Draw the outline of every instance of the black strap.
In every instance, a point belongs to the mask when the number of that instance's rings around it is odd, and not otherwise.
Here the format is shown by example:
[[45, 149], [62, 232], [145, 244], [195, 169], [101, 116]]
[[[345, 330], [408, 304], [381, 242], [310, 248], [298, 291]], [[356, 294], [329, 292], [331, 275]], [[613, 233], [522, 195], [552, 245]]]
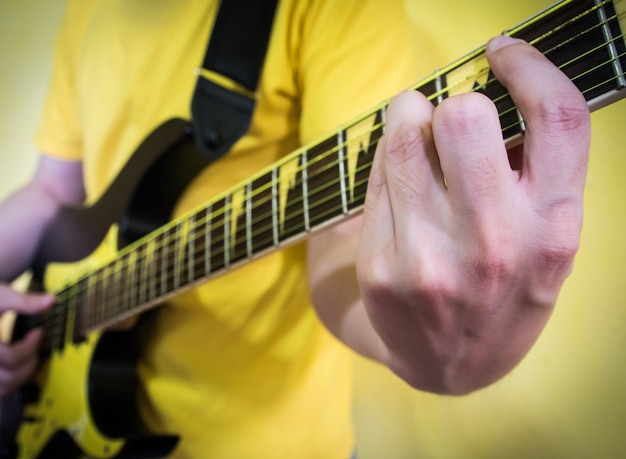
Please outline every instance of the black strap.
[[237, 140], [248, 130], [255, 104], [254, 96], [269, 41], [277, 0], [222, 0], [213, 28], [203, 63], [203, 68], [230, 79], [246, 90], [239, 92], [231, 91], [199, 74], [192, 101], [192, 120], [197, 147], [213, 161], [228, 151]]

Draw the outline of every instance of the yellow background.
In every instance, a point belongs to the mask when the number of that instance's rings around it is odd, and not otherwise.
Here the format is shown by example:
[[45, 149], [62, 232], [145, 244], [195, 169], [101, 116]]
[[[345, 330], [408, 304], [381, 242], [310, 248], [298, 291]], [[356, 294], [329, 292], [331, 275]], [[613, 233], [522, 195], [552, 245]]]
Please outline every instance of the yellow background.
[[[593, 114], [593, 142], [586, 198], [586, 211], [582, 245], [573, 274], [566, 283], [553, 318], [535, 347], [514, 373], [492, 387], [464, 398], [437, 397], [412, 391], [381, 368], [360, 360], [357, 364], [356, 401], [355, 410], [360, 459], [389, 458], [626, 458], [626, 372], [622, 367], [626, 361], [626, 310], [622, 291], [626, 277], [626, 203], [622, 202], [626, 195], [626, 132], [626, 102], [621, 102]], [[0, 0], [0, 163], [0, 198], [24, 182], [32, 172], [35, 164], [34, 135], [48, 79], [54, 34], [62, 13], [64, 0]], [[425, 68], [434, 70], [482, 44], [489, 38], [549, 5], [547, 0], [527, 0], [523, 2], [443, 0], [434, 1], [407, 0], [418, 31], [415, 38], [425, 42], [432, 53], [425, 57]]]

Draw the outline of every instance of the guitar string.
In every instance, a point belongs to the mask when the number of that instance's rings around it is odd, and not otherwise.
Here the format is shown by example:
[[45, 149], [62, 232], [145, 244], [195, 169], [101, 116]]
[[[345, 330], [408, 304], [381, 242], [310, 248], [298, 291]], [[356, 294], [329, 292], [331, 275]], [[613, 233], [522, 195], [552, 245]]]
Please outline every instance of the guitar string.
[[[161, 263], [168, 267], [162, 271], [166, 279], [161, 281], [161, 285], [173, 283], [175, 286], [176, 284], [175, 280], [174, 283], [171, 278], [172, 273], [176, 273], [177, 269], [175, 265], [171, 265], [167, 260], [168, 251], [162, 257]], [[133, 295], [128, 296], [124, 293], [123, 286], [119, 286], [115, 291], [119, 299], [113, 298], [113, 301], [108, 301], [104, 304], [128, 303], [131, 306]], [[216, 257], [220, 258], [223, 254], [224, 238], [222, 237], [223, 231], [219, 231], [220, 238], [214, 239], [214, 243], [210, 245], [211, 247], [216, 246], [219, 248], [210, 252], [212, 257]], [[341, 208], [340, 206], [333, 208], [326, 209], [326, 213], [331, 215], [337, 210]], [[225, 264], [221, 264], [221, 266], [218, 270], [208, 273], [213, 274], [218, 272], [222, 269], [226, 269]], [[164, 242], [160, 247], [166, 250], [170, 242]], [[224, 219], [216, 221], [216, 225], [219, 227], [223, 225]], [[192, 228], [199, 229], [205, 229], [200, 223]], [[266, 230], [262, 227], [261, 230], [256, 229], [256, 234], [262, 233]], [[115, 308], [116, 311], [126, 309], [121, 305]], [[353, 188], [359, 188], [357, 187], [363, 183], [356, 182]], [[267, 241], [257, 241], [257, 245], [262, 245]], [[99, 321], [99, 315], [94, 315], [96, 322]], [[180, 245], [178, 248], [174, 248], [175, 252], [181, 250]], [[235, 251], [233, 258], [238, 258], [238, 254]], [[196, 277], [190, 276], [191, 281], [198, 279]], [[234, 242], [233, 249], [237, 246], [239, 242]], [[339, 195], [331, 196], [333, 195], [327, 197], [328, 200]], [[109, 293], [107, 297], [110, 300], [113, 296]], [[183, 288], [185, 284], [184, 282], [178, 285]], [[168, 236], [167, 241], [176, 240], [169, 237]], [[130, 266], [130, 271], [132, 272], [134, 265]], [[319, 191], [317, 190], [313, 190], [312, 195]], [[319, 202], [310, 206], [312, 207], [319, 204]], [[287, 220], [294, 217], [292, 213], [291, 215]], [[367, 167], [372, 163], [368, 163], [364, 166]], [[304, 212], [299, 210], [297, 214]], [[189, 253], [197, 253], [197, 249], [196, 251]], [[166, 287], [164, 291], [169, 291]], [[257, 222], [260, 220], [260, 216], [257, 220]], [[130, 285], [133, 286], [132, 280]], [[317, 217], [321, 217], [319, 213]], [[123, 265], [120, 269], [124, 269]], [[150, 296], [149, 294], [145, 293], [146, 295]]]
[[[323, 156], [315, 158], [315, 161], [320, 161], [324, 159], [330, 155], [336, 153], [339, 148], [343, 148], [347, 144], [343, 143], [345, 144], [340, 144], [329, 151], [326, 156]], [[324, 171], [334, 167], [338, 166], [338, 160], [329, 163], [324, 167], [326, 168], [316, 171], [316, 175], [321, 175]], [[321, 187], [312, 191], [311, 195], [312, 195], [323, 190], [325, 188], [331, 185], [336, 185], [337, 181], [331, 182], [325, 184]], [[218, 216], [223, 217], [223, 214], [228, 211], [234, 209], [234, 207], [223, 208], [219, 213], [212, 212], [213, 217]], [[252, 224], [256, 223], [261, 220], [265, 218], [269, 217], [269, 214], [263, 214], [257, 218], [257, 222], [253, 221]], [[504, 127], [503, 130], [505, 130], [511, 127], [519, 126], [520, 122], [519, 121], [514, 124]], [[511, 111], [517, 109], [514, 107], [500, 113], [500, 116], [504, 115]], [[340, 196], [339, 194], [337, 194], [326, 197], [326, 200], [336, 198]], [[591, 71], [604, 66], [611, 61], [607, 61], [606, 63], [600, 64], [593, 69]], [[303, 210], [291, 215], [296, 217], [300, 216], [300, 214], [304, 212]], [[263, 227], [259, 233], [262, 233], [268, 230], [268, 227]], [[309, 162], [302, 167], [310, 167], [312, 163]], [[572, 63], [574, 61], [568, 61], [563, 67]], [[267, 201], [257, 204], [262, 204], [268, 201], [271, 197], [271, 196], [267, 198]], [[573, 78], [575, 79], [579, 77], [585, 75], [583, 74]], [[296, 186], [302, 183], [297, 181]], [[509, 97], [508, 93], [506, 95], [501, 97]], [[259, 192], [267, 190], [267, 186], [265, 189], [259, 191]], [[296, 202], [297, 201], [290, 201], [289, 204]], [[602, 47], [601, 45], [594, 50], [596, 50]], [[225, 242], [222, 238], [219, 242]], [[375, 126], [374, 129], [376, 129], [380, 126]], [[223, 218], [220, 222], [224, 222]], [[436, 96], [430, 96], [435, 98]], [[200, 228], [200, 225], [196, 226]], [[604, 82], [600, 84], [607, 83]], [[618, 77], [614, 77], [614, 79]]]
[[[132, 269], [134, 265], [135, 264], [127, 266], [130, 270], [132, 273]], [[228, 210], [232, 210], [232, 208], [228, 209], [226, 208], [225, 207], [224, 212], [227, 212]], [[436, 97], [436, 95], [432, 95], [434, 96], [431, 96], [431, 101], [432, 99], [432, 98]], [[331, 209], [330, 211], [331, 213], [335, 210]], [[332, 163], [331, 165], [326, 166], [328, 167], [332, 167]], [[200, 226], [196, 226], [197, 229]], [[131, 282], [131, 288], [133, 284]], [[623, 12], [619, 14], [623, 14]], [[355, 183], [355, 187], [357, 186]], [[123, 267], [120, 269], [124, 269]], [[502, 96], [505, 97], [506, 95]], [[308, 163], [307, 165], [304, 166], [308, 166]], [[315, 189], [314, 192], [312, 193], [315, 193]], [[615, 15], [618, 16], [620, 15]], [[537, 41], [536, 39], [535, 42]], [[600, 45], [603, 46], [605, 45]]]
[[[331, 154], [336, 153], [339, 148], [343, 148], [348, 144], [344, 143], [326, 152], [326, 156], [316, 157], [314, 162], [308, 162], [303, 167], [309, 168], [315, 162], [325, 159]], [[223, 208], [218, 212], [210, 212], [213, 217], [219, 216], [223, 219], [218, 221], [218, 225], [224, 222], [224, 214], [229, 211], [236, 210], [234, 206], [228, 206]], [[323, 169], [315, 171], [315, 175], [318, 176], [330, 169], [338, 166], [339, 162], [337, 159], [325, 165]], [[338, 184], [337, 180], [326, 183], [313, 190], [310, 197], [330, 186]], [[260, 221], [270, 217], [271, 213], [262, 214], [252, 221], [253, 226]], [[257, 196], [262, 192], [267, 191], [272, 184], [267, 184], [261, 189], [252, 194], [252, 197]], [[327, 196], [325, 200], [317, 201], [318, 204], [328, 200], [341, 196], [338, 194]], [[256, 202], [257, 206], [268, 203], [273, 198], [270, 196], [261, 202]], [[268, 231], [271, 227], [261, 227], [257, 234]], [[304, 211], [299, 211], [289, 216], [299, 217]], [[512, 125], [506, 126], [502, 129], [505, 130], [513, 126], [518, 126], [520, 121]], [[204, 224], [200, 220], [194, 228], [199, 228]], [[288, 205], [301, 201], [302, 197], [297, 200], [288, 202]], [[501, 116], [516, 108], [513, 108], [500, 113]], [[301, 185], [302, 181], [296, 181], [295, 186]], [[224, 242], [224, 238], [217, 241], [220, 243]], [[376, 125], [373, 130], [378, 128], [381, 125]], [[249, 195], [245, 200], [251, 200]], [[606, 63], [598, 66], [599, 67], [606, 65]], [[241, 214], [244, 209], [239, 209]]]
[[[310, 161], [303, 165], [301, 169], [310, 168], [311, 165], [326, 158], [326, 156], [319, 156], [321, 157], [316, 157], [314, 161]], [[327, 156], [336, 153], [338, 149], [346, 147], [346, 143], [342, 143], [327, 152]], [[216, 216], [221, 216], [225, 213], [235, 208], [233, 207], [228, 207], [220, 210], [220, 212], [214, 212], [213, 215]], [[489, 67], [476, 74], [467, 79], [472, 79], [478, 76], [478, 77], [484, 75], [484, 72], [489, 72]], [[337, 161], [327, 164], [326, 169], [337, 166], [338, 162]], [[265, 188], [262, 188], [255, 191], [259, 194], [267, 189], [272, 184], [267, 184]], [[500, 116], [507, 114], [511, 111], [517, 108], [513, 107], [507, 110], [500, 113]], [[587, 54], [597, 50], [607, 45], [603, 44], [594, 49], [589, 51]], [[509, 97], [508, 92], [499, 98], [493, 100], [496, 102], [505, 97]], [[503, 130], [520, 124], [520, 122], [515, 123], [515, 124], [504, 127]], [[439, 95], [439, 92], [429, 97], [431, 100]], [[572, 63], [574, 61], [570, 61], [561, 66], [564, 67]], [[442, 89], [443, 92], [449, 91], [450, 87]], [[496, 80], [494, 79], [490, 79], [487, 84]], [[297, 181], [295, 185], [299, 185], [302, 183]], [[610, 61], [607, 62], [598, 66], [606, 65]], [[268, 217], [266, 215], [261, 217], [262, 218]], [[359, 120], [360, 123], [364, 120]], [[379, 126], [375, 126], [374, 130], [375, 129]], [[580, 58], [585, 56], [579, 56]], [[251, 196], [254, 197], [254, 194]], [[291, 204], [292, 202], [287, 203]], [[573, 78], [576, 79], [577, 77]], [[298, 170], [295, 171], [298, 172]]]
[[[64, 301], [65, 302], [69, 301], [71, 297], [76, 297], [77, 295], [76, 293], [72, 293], [73, 289], [64, 289], [61, 293], [58, 298], [58, 302]], [[609, 22], [617, 17], [621, 17], [624, 13], [623, 11], [615, 15], [611, 18], [608, 18], [605, 22]], [[353, 138], [349, 141], [356, 142], [357, 140], [361, 140], [366, 137], [369, 133], [366, 132], [357, 139]], [[232, 208], [228, 208], [224, 207], [221, 211], [221, 217], [222, 216], [224, 216], [226, 212], [234, 210]], [[542, 35], [544, 36], [539, 37], [531, 42], [531, 44], [537, 43], [540, 39], [546, 38], [546, 34]], [[136, 264], [130, 264], [125, 267], [127, 268], [132, 272], [134, 266], [135, 268]], [[475, 76], [483, 76], [485, 71], [489, 71], [488, 67], [487, 69], [484, 69]], [[351, 127], [364, 121], [364, 119], [359, 119], [361, 120], [356, 121], [354, 125], [351, 125], [347, 127]], [[449, 90], [454, 87], [452, 87], [447, 87], [440, 91], [445, 92], [451, 91]], [[432, 100], [440, 94], [434, 94], [428, 97], [430, 98], [428, 99]], [[366, 169], [371, 166], [371, 161], [370, 163], [366, 163], [364, 167], [362, 168]], [[194, 229], [198, 229], [202, 226], [199, 222], [194, 228]], [[559, 46], [563, 46], [563, 45], [564, 42], [549, 50], [552, 51]], [[604, 23], [600, 24], [596, 25], [598, 26], [594, 26], [594, 28], [602, 27]], [[381, 122], [381, 125], [376, 126], [371, 130], [378, 129], [382, 124]], [[353, 187], [353, 188], [357, 188], [359, 184], [355, 183]], [[110, 265], [115, 265], [120, 261], [116, 260], [115, 262]], [[212, 217], [219, 216], [219, 212], [218, 214], [213, 214]], [[117, 272], [114, 268], [113, 274], [115, 276]], [[97, 272], [102, 272], [102, 270], [97, 270], [94, 274], [99, 273]], [[507, 97], [508, 95], [507, 93], [500, 97]], [[308, 162], [307, 164], [306, 164], [302, 167], [306, 167], [309, 166]], [[330, 213], [334, 212], [334, 209], [331, 210], [327, 212], [331, 212]], [[327, 168], [329, 167], [333, 167], [332, 164], [327, 166]], [[463, 83], [464, 82], [459, 82], [456, 86]], [[605, 46], [607, 45], [605, 44], [601, 45], [600, 46], [600, 47]], [[345, 143], [341, 146], [343, 147], [348, 143]], [[288, 202], [288, 205], [294, 203], [292, 202]], [[622, 38], [623, 34], [618, 37], [618, 38]], [[330, 153], [327, 153], [326, 156], [330, 156]], [[313, 194], [317, 191], [315, 190], [314, 189], [312, 194]], [[256, 219], [259, 220], [260, 218], [264, 218], [265, 217], [260, 217]], [[493, 81], [493, 79], [492, 79], [486, 84]], [[316, 158], [316, 160], [321, 160], [320, 158]], [[273, 199], [275, 198], [271, 197], [267, 199]], [[224, 222], [224, 219], [222, 218], [221, 222]], [[221, 242], [225, 242], [223, 238]], [[223, 246], [223, 244], [219, 244], [217, 245]], [[549, 32], [553, 32], [556, 28], [551, 31]], [[420, 86], [417, 86], [413, 89], [415, 89]], [[572, 41], [573, 38], [568, 39]], [[617, 38], [612, 39], [616, 41]], [[261, 191], [255, 190], [259, 193]], [[622, 56], [623, 55], [618, 56], [621, 58]], [[577, 75], [578, 78], [581, 75]], [[218, 252], [217, 255], [221, 255]], [[51, 317], [46, 318], [49, 320], [50, 318]], [[106, 276], [103, 276], [103, 280], [104, 278]], [[374, 141], [377, 142], [377, 139]], [[340, 147], [336, 147], [334, 148], [338, 148]], [[296, 158], [292, 158], [292, 160], [294, 159]], [[65, 316], [63, 313], [63, 317]], [[547, 53], [543, 53], [546, 54], [547, 56]], [[518, 123], [515, 124], [519, 124], [519, 121]], [[58, 315], [59, 317], [59, 314], [55, 314]], [[516, 108], [511, 108], [514, 109]], [[356, 176], [356, 171], [355, 174]], [[271, 185], [266, 185], [269, 186]], [[218, 243], [220, 242], [219, 240]], [[162, 246], [165, 247], [167, 246]], [[124, 268], [119, 268], [122, 269]], [[132, 282], [131, 285], [132, 287]]]
[[[224, 247], [225, 238], [223, 236], [220, 240], [218, 237], [217, 241], [213, 243], [218, 246], [220, 249], [211, 252], [212, 256], [217, 256], [219, 259], [224, 254], [222, 247]], [[245, 254], [244, 252], [236, 253], [236, 246], [243, 242], [245, 244], [245, 240], [242, 241], [236, 241], [232, 246], [234, 259], [239, 259], [240, 255], [243, 255], [245, 259], [248, 253], [246, 248]], [[227, 206], [222, 209], [222, 213], [228, 212], [234, 210], [234, 207], [230, 206]], [[257, 234], [261, 234], [271, 228], [270, 226], [257, 230]], [[327, 214], [332, 214], [340, 208], [331, 208], [326, 211]], [[257, 218], [257, 222], [264, 218], [270, 217], [270, 214], [266, 214]], [[334, 196], [332, 195], [326, 197], [326, 200], [332, 199], [337, 197], [340, 195], [336, 194]], [[225, 221], [224, 219], [217, 221], [217, 226], [220, 227]], [[180, 275], [179, 270], [174, 267], [173, 275]], [[203, 228], [201, 223], [196, 225], [192, 228], [196, 229]], [[174, 285], [184, 286], [184, 283], [180, 284], [179, 282], [173, 281]], [[261, 241], [256, 243], [259, 245], [263, 245], [268, 241]], [[312, 195], [319, 192], [319, 187], [317, 190], [313, 190]], [[169, 268], [168, 264], [168, 272], [166, 273], [166, 277], [170, 275]], [[177, 253], [180, 253], [180, 245], [176, 250]], [[226, 264], [222, 264], [222, 268], [227, 268]], [[197, 279], [190, 275], [192, 281]], [[319, 205], [321, 201], [317, 201], [315, 205]], [[297, 213], [298, 214], [305, 212], [299, 210]], [[165, 281], [169, 283], [171, 280], [169, 278]], [[332, 168], [332, 163], [327, 166]], [[219, 233], [221, 235], [224, 233], [220, 230]], [[270, 196], [268, 200], [273, 198]], [[366, 167], [370, 165], [367, 163]], [[356, 183], [355, 187], [359, 185]], [[214, 216], [216, 214], [210, 213]], [[253, 220], [253, 225], [255, 223]], [[268, 245], [271, 246], [272, 244]]]
[[[131, 271], [132, 273], [132, 266], [130, 266]], [[329, 167], [330, 167], [330, 166], [329, 165]], [[226, 210], [225, 209], [225, 211], [226, 211]], [[132, 287], [132, 284], [131, 285]]]

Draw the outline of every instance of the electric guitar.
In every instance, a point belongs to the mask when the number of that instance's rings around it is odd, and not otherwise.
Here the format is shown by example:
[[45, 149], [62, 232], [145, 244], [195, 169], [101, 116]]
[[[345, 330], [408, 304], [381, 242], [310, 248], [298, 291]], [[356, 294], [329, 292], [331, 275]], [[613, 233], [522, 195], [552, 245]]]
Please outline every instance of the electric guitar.
[[[118, 321], [150, 311], [174, 295], [296, 241], [362, 210], [374, 152], [385, 126], [387, 101], [313, 144], [301, 148], [265, 170], [181, 218], [170, 221], [170, 213], [183, 188], [207, 162], [197, 150], [187, 120], [175, 119], [165, 123], [144, 141], [100, 201], [88, 209], [63, 208], [46, 235], [33, 268], [35, 279], [42, 280], [54, 263], [80, 263], [62, 281], [45, 285], [58, 296], [55, 306], [40, 315], [18, 317], [14, 334], [16, 339], [35, 326], [43, 326], [46, 331], [44, 350], [46, 358], [34, 384], [3, 400], [0, 458], [69, 458], [83, 456], [102, 458], [164, 458], [177, 443], [177, 435], [154, 435], [143, 428], [134, 399], [137, 381], [135, 363], [141, 349], [136, 334], [103, 330]], [[626, 0], [564, 0], [505, 33], [533, 44], [569, 76], [586, 98], [592, 111], [626, 96]], [[485, 58], [483, 46], [413, 86], [436, 104], [453, 95], [474, 90], [489, 96], [498, 109], [504, 139], [508, 142], [524, 135], [525, 123], [505, 88], [496, 81]], [[93, 257], [113, 231], [120, 250], [102, 257]], [[106, 261], [84, 263], [93, 258]]]

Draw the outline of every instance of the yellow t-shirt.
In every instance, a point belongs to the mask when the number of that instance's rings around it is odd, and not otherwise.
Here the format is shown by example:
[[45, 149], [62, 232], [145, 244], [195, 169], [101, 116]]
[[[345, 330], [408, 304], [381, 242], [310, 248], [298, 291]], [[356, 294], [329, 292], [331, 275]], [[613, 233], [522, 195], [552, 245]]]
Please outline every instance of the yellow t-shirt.
[[[351, 424], [351, 356], [319, 323], [309, 301], [305, 269], [306, 244], [298, 244], [240, 268], [176, 298], [159, 310], [158, 320], [139, 367], [142, 380], [142, 410], [148, 423], [154, 430], [178, 433], [182, 438], [174, 457], [259, 458], [348, 458], [354, 445]], [[201, 61], [216, 10], [216, 1], [166, 0], [155, 2], [116, 0], [70, 0], [59, 38], [52, 84], [37, 141], [42, 152], [58, 158], [83, 161], [88, 203], [96, 202], [143, 139], [161, 123], [175, 117], [187, 119], [195, 79], [193, 71]], [[228, 155], [199, 174], [178, 202], [175, 214], [182, 214], [257, 172], [303, 144], [309, 143], [413, 82], [417, 73], [403, 1], [387, 0], [383, 9], [379, 1], [287, 0], [280, 2], [258, 94], [258, 102], [251, 129]]]

